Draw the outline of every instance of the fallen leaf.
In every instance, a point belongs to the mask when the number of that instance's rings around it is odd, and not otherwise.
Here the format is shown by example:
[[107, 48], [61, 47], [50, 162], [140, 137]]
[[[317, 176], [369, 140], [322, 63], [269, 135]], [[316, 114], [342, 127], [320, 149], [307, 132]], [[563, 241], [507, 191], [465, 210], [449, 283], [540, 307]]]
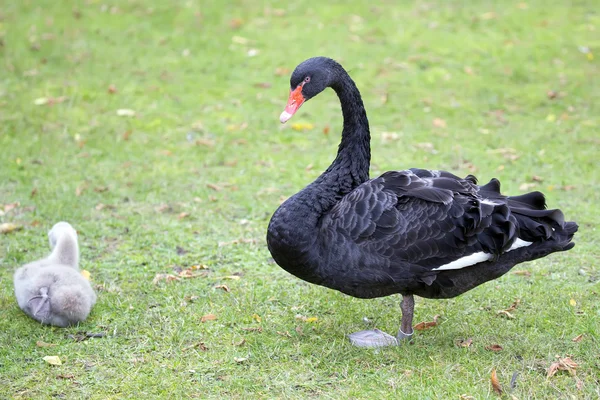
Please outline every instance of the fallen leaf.
[[286, 337], [292, 338], [290, 337], [292, 337], [290, 333], [287, 331], [284, 332], [280, 331], [275, 332], [279, 335]]
[[238, 346], [236, 347], [243, 346], [246, 342], [246, 341], [243, 337], [239, 342], [235, 343], [234, 342], [234, 346]]
[[554, 376], [559, 370], [568, 371], [571, 375], [576, 376], [576, 369], [578, 368], [578, 364], [569, 357], [561, 358], [559, 357], [558, 361], [551, 364], [548, 370], [547, 378]]
[[329, 125], [326, 125], [323, 129], [323, 133], [324, 135], [328, 135], [330, 130], [330, 129]]
[[113, 94], [115, 94], [117, 91], [117, 89], [114, 84], [110, 84], [107, 90], [108, 90], [108, 93]]
[[289, 69], [285, 67], [277, 67], [275, 70], [275, 75], [280, 76], [285, 76], [289, 74], [291, 72], [290, 69]]
[[473, 341], [473, 339], [471, 338], [465, 339], [467, 340], [459, 339], [456, 343], [456, 345], [459, 347], [469, 347], [472, 345]]
[[196, 348], [202, 351], [208, 351], [209, 349], [205, 344], [204, 342], [199, 342], [192, 345], [186, 347], [181, 350], [185, 351]]
[[312, 130], [314, 127], [314, 125], [310, 123], [294, 123], [290, 125], [293, 130], [300, 131]]
[[214, 147], [215, 143], [215, 141], [210, 139], [205, 138], [195, 139], [195, 145], [199, 145], [209, 147]]
[[518, 271], [513, 271], [512, 274], [516, 275], [529, 277], [531, 276], [531, 272], [526, 270], [516, 270]]
[[230, 292], [230, 290], [228, 286], [226, 285], [217, 285], [213, 287], [216, 289], [221, 289], [225, 291], [226, 292]]
[[252, 315], [252, 319], [256, 320], [255, 321], [260, 323], [262, 320], [262, 319], [259, 315], [255, 313], [255, 314]]
[[37, 341], [36, 344], [37, 347], [45, 348], [57, 346], [56, 344], [47, 343], [42, 341]]
[[259, 82], [254, 84], [254, 87], [259, 88], [269, 88], [273, 85], [271, 83], [267, 82]]
[[217, 320], [217, 316], [213, 314], [208, 314], [201, 317], [201, 322], [203, 323], [208, 321]]
[[257, 244], [258, 242], [258, 240], [250, 238], [248, 239], [242, 238], [244, 239], [238, 239], [228, 242], [220, 242], [219, 241], [218, 246], [221, 247], [234, 244], [247, 243]]
[[229, 275], [221, 277], [221, 279], [228, 280], [239, 280], [242, 278], [238, 275]]
[[38, 191], [39, 190], [35, 187], [34, 187], [31, 192], [30, 194], [30, 198], [32, 198], [36, 196]]
[[9, 212], [10, 211], [19, 207], [20, 205], [20, 203], [19, 202], [15, 202], [13, 203], [9, 203], [4, 205], [3, 208], [5, 213]]
[[571, 298], [569, 302], [570, 305], [574, 307], [575, 305], [576, 307], [577, 303], [575, 299], [573, 298]]
[[128, 117], [134, 117], [136, 114], [137, 113], [133, 110], [129, 109], [118, 109], [116, 112], [117, 116]]
[[91, 275], [89, 271], [85, 270], [81, 270], [80, 272], [81, 274], [84, 278], [85, 279], [89, 281], [90, 281], [90, 279]]
[[400, 139], [400, 135], [398, 133], [394, 132], [382, 132], [381, 135], [381, 141], [385, 143], [393, 141]]
[[584, 335], [583, 334], [579, 334], [579, 335], [573, 338], [572, 341], [575, 342], [580, 342], [583, 338]]
[[125, 131], [122, 135], [122, 139], [125, 141], [127, 141], [133, 132], [132, 130], [129, 130]]
[[434, 127], [441, 128], [446, 128], [447, 126], [447, 125], [446, 121], [440, 118], [434, 118], [432, 124], [433, 122]]
[[309, 317], [305, 319], [305, 322], [310, 323], [316, 322], [318, 321], [318, 317]]
[[180, 220], [186, 218], [190, 216], [190, 214], [186, 212], [182, 212], [178, 215], [178, 219]]
[[94, 191], [98, 193], [102, 193], [107, 191], [110, 189], [106, 186], [99, 186], [101, 187], [96, 187], [95, 186]]
[[[230, 20], [229, 23], [230, 28], [235, 30], [240, 28], [244, 23], [244, 20], [240, 18], [234, 18]], [[242, 42], [241, 44], [243, 44]]]
[[516, 299], [509, 308], [506, 309], [507, 312], [513, 311], [518, 307], [520, 303], [520, 299]]
[[519, 190], [523, 191], [527, 191], [531, 189], [536, 187], [537, 185], [537, 183], [533, 183], [533, 182], [531, 183], [523, 183], [519, 186]]
[[245, 328], [242, 328], [242, 330], [252, 332], [262, 332], [262, 327], [249, 327]]
[[416, 330], [424, 330], [429, 329], [438, 325], [437, 320], [439, 317], [439, 315], [435, 315], [433, 319], [433, 321], [427, 322], [421, 322], [417, 324], [413, 327], [415, 331]]
[[544, 179], [542, 177], [535, 175], [534, 175], [531, 177], [532, 181], [537, 182], [543, 182]]
[[238, 363], [242, 363], [248, 360], [248, 357], [234, 357], [234, 361]]
[[494, 390], [498, 395], [502, 395], [503, 392], [497, 376], [495, 368], [493, 368], [491, 374], [491, 383]]
[[42, 358], [44, 359], [43, 360], [47, 362], [49, 364], [58, 366], [63, 364], [58, 356], [46, 356]]
[[158, 273], [155, 276], [152, 283], [156, 285], [157, 284], [162, 280], [165, 280], [166, 282], [177, 281], [181, 280], [181, 278], [171, 274]]
[[506, 316], [506, 317], [510, 319], [514, 319], [516, 317], [509, 312], [505, 310], [501, 310], [497, 312], [497, 314]]
[[23, 228], [21, 225], [19, 225], [12, 223], [4, 223], [0, 224], [0, 233], [5, 234], [6, 234], [19, 230]]
[[221, 191], [223, 188], [220, 186], [215, 184], [209, 183], [206, 186], [211, 189], [217, 191]]
[[496, 352], [502, 351], [503, 349], [503, 347], [497, 344], [491, 344], [493, 345], [486, 346], [485, 349], [489, 351]]
[[73, 379], [76, 377], [72, 374], [60, 374], [56, 376], [58, 377], [56, 378], [61, 379]]

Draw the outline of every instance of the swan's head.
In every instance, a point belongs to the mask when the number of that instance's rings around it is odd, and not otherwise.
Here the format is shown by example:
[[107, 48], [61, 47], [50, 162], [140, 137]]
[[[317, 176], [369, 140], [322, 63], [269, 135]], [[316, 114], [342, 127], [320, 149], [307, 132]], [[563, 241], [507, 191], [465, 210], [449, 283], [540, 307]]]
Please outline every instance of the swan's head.
[[330, 86], [330, 79], [332, 72], [339, 64], [333, 60], [325, 57], [315, 57], [307, 60], [298, 65], [292, 74], [290, 80], [290, 95], [285, 109], [280, 116], [281, 123], [285, 123], [294, 115], [304, 102], [315, 96]]
[[55, 224], [48, 233], [49, 241], [51, 249], [54, 249], [60, 237], [65, 235], [69, 235], [72, 237], [77, 238], [77, 232], [69, 223], [61, 221]]

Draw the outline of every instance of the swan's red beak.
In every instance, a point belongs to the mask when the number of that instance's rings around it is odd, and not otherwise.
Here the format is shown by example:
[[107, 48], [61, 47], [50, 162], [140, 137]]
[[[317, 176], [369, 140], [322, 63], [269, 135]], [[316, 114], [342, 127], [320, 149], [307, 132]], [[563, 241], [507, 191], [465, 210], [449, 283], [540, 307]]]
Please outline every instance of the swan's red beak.
[[285, 109], [280, 116], [280, 120], [282, 124], [287, 122], [296, 112], [298, 110], [305, 100], [302, 91], [302, 85], [300, 85], [294, 90], [290, 91], [290, 95]]

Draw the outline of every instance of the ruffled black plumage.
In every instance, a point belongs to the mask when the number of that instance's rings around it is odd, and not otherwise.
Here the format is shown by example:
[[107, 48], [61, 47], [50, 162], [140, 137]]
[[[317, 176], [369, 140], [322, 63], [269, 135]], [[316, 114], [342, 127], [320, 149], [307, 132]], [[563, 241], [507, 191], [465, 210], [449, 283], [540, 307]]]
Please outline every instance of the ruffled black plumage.
[[[335, 161], [317, 180], [282, 204], [270, 221], [267, 236], [268, 247], [276, 262], [284, 269], [304, 280], [334, 289], [355, 297], [372, 298], [398, 293], [433, 298], [453, 297], [508, 272], [515, 264], [540, 258], [554, 252], [568, 250], [574, 246], [571, 240], [578, 227], [574, 222], [565, 222], [561, 210], [547, 210], [543, 193], [535, 192], [510, 197], [501, 194], [498, 179], [479, 187], [475, 177], [460, 178], [448, 172], [419, 169], [387, 172], [369, 181], [370, 139], [368, 122], [360, 95], [354, 83], [339, 64], [327, 58], [313, 58], [299, 65], [292, 76], [291, 86], [294, 90], [306, 76], [312, 76], [308, 99], [328, 87], [332, 87], [340, 99], [344, 120], [342, 139]], [[439, 269], [464, 257], [479, 253], [489, 258], [472, 265], [456, 269]], [[512, 245], [532, 242], [525, 246], [510, 250]]]

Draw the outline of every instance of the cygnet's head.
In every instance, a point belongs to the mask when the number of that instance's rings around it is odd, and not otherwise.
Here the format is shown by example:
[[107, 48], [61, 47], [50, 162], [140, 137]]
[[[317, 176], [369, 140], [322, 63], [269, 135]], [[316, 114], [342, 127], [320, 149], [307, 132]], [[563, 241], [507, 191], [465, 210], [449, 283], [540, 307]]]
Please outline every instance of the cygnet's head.
[[51, 249], [54, 249], [60, 237], [65, 235], [69, 235], [72, 237], [77, 238], [77, 232], [69, 223], [61, 221], [55, 224], [48, 233], [49, 241]]

